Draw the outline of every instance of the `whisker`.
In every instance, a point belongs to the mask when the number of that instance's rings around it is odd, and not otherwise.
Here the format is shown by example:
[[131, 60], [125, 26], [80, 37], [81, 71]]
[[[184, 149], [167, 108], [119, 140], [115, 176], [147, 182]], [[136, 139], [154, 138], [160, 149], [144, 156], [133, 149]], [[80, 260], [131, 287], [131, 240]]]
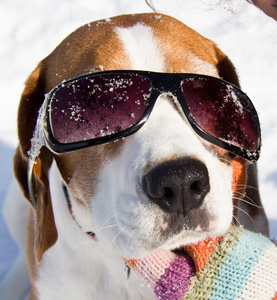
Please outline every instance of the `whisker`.
[[[237, 184], [236, 186], [236, 190], [234, 191], [233, 198], [236, 199], [237, 199], [250, 205], [261, 209], [262, 207], [257, 205], [254, 200], [253, 200], [245, 193], [244, 193], [241, 195], [240, 191], [243, 191], [247, 189], [245, 188], [252, 189], [258, 191], [260, 190], [256, 187], [249, 185], [241, 184]], [[236, 197], [239, 196], [241, 197]]]
[[[239, 226], [241, 226], [241, 224], [239, 220], [236, 216], [233, 215], [233, 217]], [[236, 225], [237, 227], [237, 225], [233, 223], [233, 222], [232, 220], [232, 225]]]
[[231, 225], [236, 227], [237, 226], [239, 225], [234, 223], [236, 222], [232, 221], [231, 224]]
[[102, 230], [110, 228], [117, 226], [116, 224], [111, 224], [113, 225], [104, 226], [106, 227], [101, 227], [101, 231]]
[[249, 197], [245, 195], [242, 197], [238, 197], [235, 195], [233, 195], [233, 199], [238, 200], [241, 202], [243, 202], [251, 206], [258, 208], [258, 209], [262, 209], [263, 207], [258, 205]]
[[104, 228], [105, 224], [106, 224], [114, 217], [118, 214], [115, 212], [112, 216], [107, 219], [102, 225], [99, 230], [100, 231], [103, 229], [109, 228], [107, 226], [105, 227]]
[[124, 228], [123, 226], [115, 236], [110, 245], [111, 248], [119, 235], [126, 227], [124, 225]]
[[[254, 222], [253, 218], [244, 210], [241, 208], [237, 206], [233, 206], [236, 208], [240, 211], [244, 213], [248, 218], [249, 216], [249, 219], [253, 222]], [[238, 217], [236, 220], [238, 221]]]
[[237, 183], [236, 188], [241, 190], [244, 189], [249, 188], [247, 189], [252, 189], [258, 191], [260, 190], [256, 187], [250, 185], [242, 184], [238, 184]]
[[244, 197], [246, 198], [241, 198], [243, 199], [239, 200], [250, 205], [259, 209], [262, 209], [263, 207], [258, 205], [249, 197]]

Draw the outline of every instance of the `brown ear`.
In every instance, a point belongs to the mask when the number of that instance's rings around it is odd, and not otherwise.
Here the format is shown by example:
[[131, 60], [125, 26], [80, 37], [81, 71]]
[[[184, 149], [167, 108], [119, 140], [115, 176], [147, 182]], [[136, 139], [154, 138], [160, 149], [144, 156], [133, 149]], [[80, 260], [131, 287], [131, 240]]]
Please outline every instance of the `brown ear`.
[[217, 60], [217, 64], [216, 66], [220, 77], [225, 80], [232, 83], [238, 87], [240, 87], [238, 75], [237, 74], [234, 66], [230, 59], [216, 46], [215, 47], [216, 56]]
[[[45, 91], [44, 84], [43, 63], [40, 63], [33, 73], [31, 74], [26, 83], [21, 99], [18, 112], [18, 130], [19, 144], [14, 157], [14, 172], [25, 197], [32, 205], [29, 193], [27, 179], [28, 152], [31, 146], [31, 140], [36, 123], [39, 109], [44, 100], [44, 95]], [[52, 154], [46, 148], [41, 151], [40, 157], [37, 160], [32, 174], [36, 206], [35, 212], [36, 214], [36, 228], [34, 245], [34, 249], [37, 263], [40, 261], [42, 256], [45, 251], [55, 244], [57, 237], [57, 232], [55, 224], [51, 201], [48, 177], [48, 172], [53, 159]]]

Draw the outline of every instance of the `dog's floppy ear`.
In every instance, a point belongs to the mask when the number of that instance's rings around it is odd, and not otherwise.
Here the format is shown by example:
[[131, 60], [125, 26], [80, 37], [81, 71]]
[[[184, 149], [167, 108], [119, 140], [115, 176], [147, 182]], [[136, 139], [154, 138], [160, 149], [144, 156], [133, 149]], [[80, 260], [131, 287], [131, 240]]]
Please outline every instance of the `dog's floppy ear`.
[[[36, 124], [39, 109], [44, 100], [45, 84], [43, 70], [43, 63], [40, 63], [33, 73], [31, 74], [26, 83], [21, 99], [18, 112], [18, 130], [19, 144], [14, 157], [14, 172], [25, 197], [32, 205], [28, 188], [27, 179], [28, 152], [31, 146], [31, 141]], [[41, 151], [40, 157], [36, 159], [34, 166], [32, 175], [35, 198], [36, 228], [34, 249], [37, 263], [41, 260], [43, 253], [52, 246], [54, 245], [57, 239], [57, 234], [52, 207], [49, 187], [48, 172], [53, 160], [52, 154], [44, 147]]]
[[239, 79], [234, 66], [230, 59], [215, 45], [215, 50], [217, 62], [216, 66], [218, 71], [219, 76], [223, 79], [235, 85], [240, 88]]

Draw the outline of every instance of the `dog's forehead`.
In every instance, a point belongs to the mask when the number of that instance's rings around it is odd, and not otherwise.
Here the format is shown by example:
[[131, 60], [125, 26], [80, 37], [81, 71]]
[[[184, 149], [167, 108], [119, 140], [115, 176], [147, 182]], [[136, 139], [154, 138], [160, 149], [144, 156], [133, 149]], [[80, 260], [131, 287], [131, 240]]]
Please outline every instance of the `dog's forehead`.
[[215, 76], [218, 76], [216, 65], [218, 62], [215, 51], [215, 44], [174, 18], [164, 15], [150, 13], [148, 14], [124, 15], [87, 24], [81, 27], [68, 36], [52, 53], [47, 59], [48, 70], [52, 73], [50, 77], [49, 88], [52, 88], [63, 80], [92, 72], [110, 70], [135, 69], [142, 69], [151, 71], [168, 72], [175, 72], [198, 73]]
[[[214, 43], [206, 39], [196, 32], [179, 21], [169, 16], [149, 13], [151, 14], [127, 15], [121, 16], [106, 20], [105, 25], [110, 24], [112, 44], [114, 42], [120, 50], [121, 68], [165, 72], [195, 73], [218, 76], [218, 73], [215, 65], [216, 61], [214, 57]], [[110, 66], [104, 69], [111, 69], [115, 68], [115, 66]], [[114, 61], [119, 61], [115, 58]]]
[[[115, 30], [121, 43], [123, 44], [124, 51], [128, 61], [128, 66], [130, 69], [174, 73], [195, 73], [209, 75], [218, 77], [218, 73], [215, 65], [210, 62], [209, 63], [208, 54], [206, 58], [202, 58], [188, 45], [181, 40], [176, 43], [173, 36], [164, 35], [164, 32], [160, 32], [160, 26], [148, 24], [138, 23], [131, 27], [116, 27]], [[159, 24], [162, 28], [166, 25], [161, 18]]]
[[123, 44], [124, 52], [128, 61], [129, 68], [136, 70], [144, 70], [161, 72], [165, 72], [167, 68], [167, 63], [166, 58], [162, 50], [159, 46], [159, 39], [155, 36], [153, 31], [151, 27], [139, 23], [133, 26], [125, 28], [123, 27], [116, 27], [115, 30], [121, 43]]

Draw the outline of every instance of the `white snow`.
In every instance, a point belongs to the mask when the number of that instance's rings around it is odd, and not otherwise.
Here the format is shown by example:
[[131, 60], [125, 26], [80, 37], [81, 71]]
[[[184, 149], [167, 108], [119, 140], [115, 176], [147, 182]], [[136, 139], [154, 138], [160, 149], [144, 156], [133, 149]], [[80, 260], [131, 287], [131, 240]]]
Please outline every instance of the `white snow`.
[[[243, 91], [249, 95], [258, 110], [262, 127], [263, 144], [259, 166], [260, 188], [263, 201], [270, 221], [271, 237], [277, 237], [277, 128], [277, 95], [276, 91], [277, 67], [277, 23], [253, 7], [244, 0], [222, 1], [223, 5], [216, 5], [219, 0], [153, 0], [154, 4], [159, 11], [176, 17], [205, 36], [215, 41], [224, 52], [228, 54], [235, 65], [240, 76]], [[150, 10], [143, 0], [50, 0], [46, 1], [28, 0], [1, 0], [0, 5], [0, 38], [1, 42], [0, 53], [0, 97], [1, 101], [0, 120], [0, 209], [12, 177], [12, 155], [17, 144], [16, 125], [16, 116], [20, 95], [23, 89], [25, 79], [35, 67], [38, 62], [54, 49], [66, 35], [78, 27], [93, 20], [106, 19], [115, 15], [127, 13], [149, 12]], [[9, 235], [0, 214], [0, 282], [18, 252]], [[229, 3], [233, 3], [234, 11], [230, 11]]]

